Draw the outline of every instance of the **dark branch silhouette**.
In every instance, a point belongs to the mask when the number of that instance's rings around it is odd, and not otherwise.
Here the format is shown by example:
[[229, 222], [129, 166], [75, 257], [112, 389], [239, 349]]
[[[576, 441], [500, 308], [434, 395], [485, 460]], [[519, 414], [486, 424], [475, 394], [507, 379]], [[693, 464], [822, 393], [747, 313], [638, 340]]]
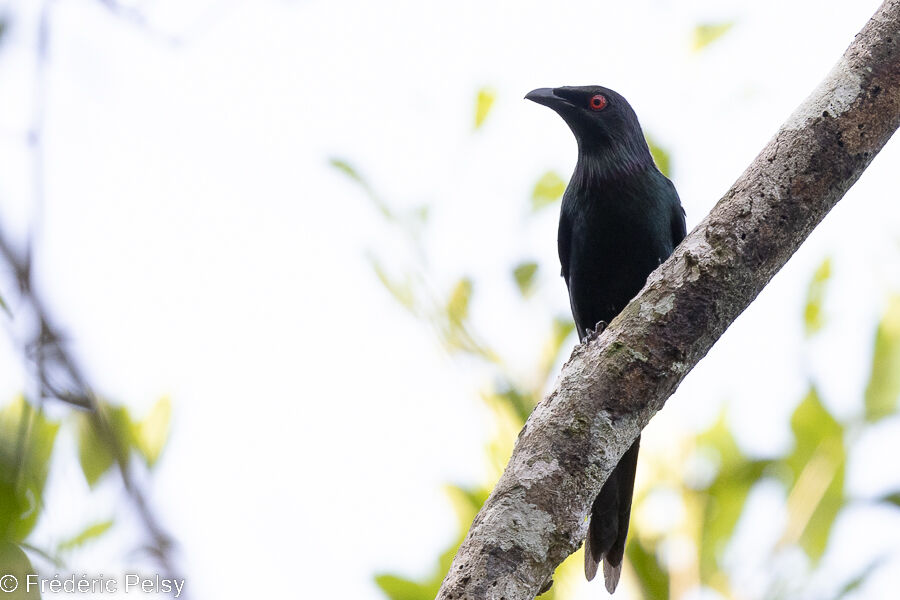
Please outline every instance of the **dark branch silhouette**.
[[[9, 317], [28, 324], [30, 331], [19, 343], [24, 360], [33, 380], [34, 402], [40, 406], [45, 400], [57, 400], [88, 412], [92, 427], [114, 457], [125, 491], [148, 538], [140, 547], [150, 554], [168, 578], [184, 579], [174, 559], [175, 546], [173, 537], [161, 525], [131, 467], [131, 449], [123, 445], [102, 405], [65, 342], [65, 337], [50, 315], [41, 296], [36, 289], [33, 276], [34, 252], [39, 243], [40, 230], [43, 220], [45, 179], [44, 156], [45, 107], [47, 103], [47, 68], [50, 54], [52, 1], [45, 0], [42, 4], [37, 24], [33, 102], [33, 108], [25, 140], [31, 156], [31, 186], [32, 190], [31, 219], [22, 251], [18, 250], [8, 231], [0, 229], [0, 258], [9, 270], [18, 290], [16, 314], [12, 314], [4, 299], [2, 305]], [[28, 424], [24, 419], [18, 441], [19, 448], [23, 448], [28, 438]], [[113, 1], [99, 0], [112, 10], [130, 10]]]

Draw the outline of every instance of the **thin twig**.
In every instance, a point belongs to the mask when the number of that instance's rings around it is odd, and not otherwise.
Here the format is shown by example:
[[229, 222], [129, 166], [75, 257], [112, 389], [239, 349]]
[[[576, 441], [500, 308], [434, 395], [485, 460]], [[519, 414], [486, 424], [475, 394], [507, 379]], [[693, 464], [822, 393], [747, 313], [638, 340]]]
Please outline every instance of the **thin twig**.
[[[125, 489], [150, 541], [149, 551], [168, 577], [181, 578], [172, 555], [174, 544], [173, 539], [162, 526], [151, 508], [141, 487], [135, 478], [131, 468], [131, 449], [123, 446], [102, 406], [72, 354], [61, 341], [63, 337], [54, 326], [30, 277], [29, 269], [17, 259], [4, 233], [0, 230], [0, 255], [17, 275], [23, 307], [28, 308], [38, 322], [38, 332], [30, 342], [23, 347], [23, 354], [26, 360], [32, 363], [42, 398], [51, 398], [88, 410], [93, 427], [114, 456]], [[70, 381], [70, 389], [64, 390], [49, 379], [48, 372], [60, 372]]]
[[[32, 199], [32, 218], [23, 253], [16, 250], [6, 231], [0, 230], [0, 258], [10, 269], [19, 291], [21, 313], [30, 313], [36, 324], [36, 333], [21, 345], [23, 357], [32, 368], [38, 406], [19, 430], [19, 446], [21, 455], [18, 462], [20, 472], [24, 472], [27, 446], [35, 416], [46, 399], [54, 399], [88, 411], [93, 428], [115, 458], [124, 488], [149, 539], [148, 550], [168, 577], [181, 578], [173, 557], [174, 541], [162, 526], [150, 506], [142, 489], [131, 470], [131, 449], [122, 444], [102, 406], [74, 357], [63, 342], [65, 338], [54, 324], [41, 297], [35, 288], [33, 277], [34, 251], [39, 244], [45, 206], [45, 110], [48, 95], [47, 74], [50, 47], [52, 0], [44, 0], [39, 16], [36, 46], [33, 109], [27, 137], [27, 146], [31, 155]], [[50, 374], [58, 374], [67, 381], [67, 385], [56, 382]], [[121, 7], [115, 2], [100, 0], [111, 7]]]
[[137, 7], [124, 4], [118, 0], [96, 0], [102, 5], [114, 16], [130, 23], [146, 34], [155, 39], [174, 46], [185, 46], [193, 42], [212, 27], [227, 13], [231, 6], [237, 4], [240, 0], [221, 0], [210, 5], [192, 22], [187, 25], [181, 33], [173, 33], [162, 30], [152, 24], [145, 11]]

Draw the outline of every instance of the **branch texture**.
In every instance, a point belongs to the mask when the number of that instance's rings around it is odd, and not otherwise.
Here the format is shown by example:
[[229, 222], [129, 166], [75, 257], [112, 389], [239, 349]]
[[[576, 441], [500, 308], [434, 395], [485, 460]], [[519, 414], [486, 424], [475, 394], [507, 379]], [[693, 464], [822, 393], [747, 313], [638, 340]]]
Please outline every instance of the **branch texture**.
[[534, 598], [562, 560], [577, 549], [584, 538], [590, 505], [616, 462], [693, 367], [785, 263], [858, 178], [900, 124], [900, 0], [887, 0], [858, 35], [829, 75], [788, 120], [727, 193], [666, 262], [650, 276], [644, 288], [596, 341], [577, 347], [563, 369], [554, 391], [537, 406], [520, 434], [507, 468], [471, 527], [437, 596], [441, 600], [482, 599], [513, 600]]

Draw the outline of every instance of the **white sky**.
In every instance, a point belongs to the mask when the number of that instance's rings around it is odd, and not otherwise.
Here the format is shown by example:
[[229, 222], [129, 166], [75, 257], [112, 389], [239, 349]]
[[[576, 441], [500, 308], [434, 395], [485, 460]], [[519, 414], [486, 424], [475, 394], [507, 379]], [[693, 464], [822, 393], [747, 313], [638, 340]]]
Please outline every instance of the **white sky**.
[[[362, 194], [326, 164], [331, 155], [350, 159], [388, 201], [401, 206], [429, 202], [435, 207], [429, 248], [437, 282], [447, 286], [464, 272], [477, 278], [476, 324], [525, 365], [542, 333], [523, 326], [529, 315], [563, 313], [567, 306], [563, 283], [551, 275], [532, 308], [520, 309], [507, 273], [515, 260], [528, 255], [555, 264], [555, 211], [526, 223], [528, 194], [537, 176], [549, 167], [569, 174], [576, 156], [571, 134], [552, 112], [520, 99], [532, 87], [599, 83], [626, 94], [649, 132], [674, 155], [674, 177], [692, 226], [707, 212], [796, 106], [817, 84], [880, 2], [811, 0], [583, 2], [348, 2], [233, 2], [186, 47], [170, 48], [86, 0], [54, 3], [47, 131], [47, 204], [37, 258], [42, 289], [98, 389], [141, 412], [166, 393], [176, 405], [172, 440], [154, 480], [154, 504], [181, 543], [192, 598], [244, 597], [249, 592], [380, 598], [370, 579], [377, 569], [423, 574], [452, 535], [454, 520], [439, 487], [446, 481], [478, 481], [489, 422], [476, 394], [485, 381], [441, 352], [426, 329], [411, 319], [384, 292], [364, 258], [368, 249], [397, 254]], [[832, 322], [805, 368], [821, 380], [828, 404], [844, 416], [858, 410], [875, 320], [888, 290], [898, 290], [898, 146], [893, 142], [791, 262], [689, 378], [644, 439], [652, 447], [653, 429], [707, 423], [723, 398], [731, 401], [744, 445], [759, 452], [776, 452], [791, 444], [786, 418], [805, 388], [799, 313], [808, 275], [826, 253], [834, 254], [836, 274], [828, 307]], [[22, 233], [30, 213], [27, 157], [19, 137], [31, 107], [33, 20], [18, 21], [0, 50], [0, 165], [0, 213], [6, 229]], [[116, 496], [115, 484], [87, 497], [75, 464], [58, 465], [43, 536], [65, 537], [92, 515], [107, 517]], [[161, 29], [180, 32], [207, 15], [212, 2], [159, 0], [148, 13]], [[694, 24], [735, 18], [734, 30], [702, 56], [689, 52]], [[18, 358], [6, 341], [0, 351], [0, 398], [10, 398], [24, 386]], [[471, 133], [474, 94], [484, 84], [498, 90], [497, 103], [483, 131]], [[883, 465], [861, 460], [855, 488], [869, 494], [887, 484]], [[900, 532], [897, 515], [886, 515], [870, 544], [886, 544]], [[898, 449], [891, 433], [867, 441], [873, 455]], [[107, 567], [98, 550], [84, 569]]]

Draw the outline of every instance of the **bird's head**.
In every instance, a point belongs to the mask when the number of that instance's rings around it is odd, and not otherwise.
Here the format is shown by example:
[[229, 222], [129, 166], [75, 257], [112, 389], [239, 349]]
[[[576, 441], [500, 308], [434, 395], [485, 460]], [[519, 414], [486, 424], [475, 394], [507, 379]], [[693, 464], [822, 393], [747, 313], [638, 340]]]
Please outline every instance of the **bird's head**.
[[601, 86], [566, 86], [554, 88], [539, 88], [528, 93], [524, 98], [551, 108], [561, 116], [576, 137], [581, 155], [591, 155], [605, 158], [615, 162], [644, 162], [650, 155], [636, 114], [624, 97], [612, 90]]

